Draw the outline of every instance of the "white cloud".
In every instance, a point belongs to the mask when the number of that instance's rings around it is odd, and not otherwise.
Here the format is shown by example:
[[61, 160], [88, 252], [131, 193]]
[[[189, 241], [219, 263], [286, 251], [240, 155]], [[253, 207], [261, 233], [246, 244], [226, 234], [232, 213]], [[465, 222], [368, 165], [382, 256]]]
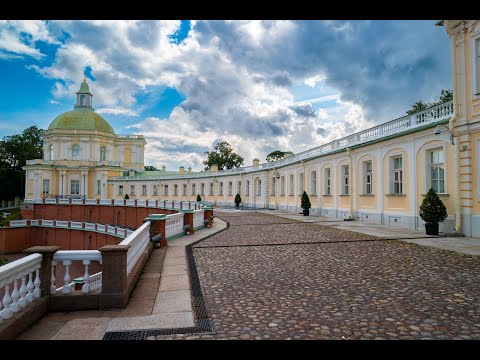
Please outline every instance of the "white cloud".
[[49, 103], [52, 104], [60, 104], [60, 102], [54, 100], [50, 100]]
[[100, 114], [120, 115], [127, 116], [131, 116], [135, 117], [140, 115], [134, 110], [120, 107], [116, 107], [112, 108], [104, 108], [96, 109], [95, 111]]

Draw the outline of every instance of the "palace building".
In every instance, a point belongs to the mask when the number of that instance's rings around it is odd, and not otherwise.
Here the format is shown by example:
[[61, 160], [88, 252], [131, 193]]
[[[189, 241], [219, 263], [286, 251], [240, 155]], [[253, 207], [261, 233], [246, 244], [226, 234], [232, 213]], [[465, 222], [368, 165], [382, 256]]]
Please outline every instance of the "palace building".
[[144, 137], [140, 135], [117, 135], [105, 119], [93, 111], [93, 99], [86, 81], [81, 84], [74, 110], [62, 114], [53, 120], [44, 136], [44, 159], [28, 160], [26, 167], [26, 199], [32, 200], [53, 197], [67, 197], [91, 199], [123, 199], [127, 193], [130, 199], [194, 201], [199, 193], [203, 202], [220, 206], [234, 206], [234, 197], [239, 192], [244, 205], [255, 208], [268, 208], [296, 212], [300, 212], [301, 194], [306, 190], [312, 204], [311, 214], [412, 228], [423, 228], [423, 222], [418, 215], [420, 205], [429, 188], [433, 188], [447, 207], [448, 217], [440, 226], [440, 231], [480, 237], [480, 186], [478, 178], [480, 146], [480, 21], [460, 21], [447, 20], [437, 23], [446, 29], [452, 41], [453, 100], [414, 114], [402, 117], [277, 161], [260, 164], [256, 158], [250, 166], [220, 171], [214, 167], [208, 172], [186, 172], [182, 166], [178, 171], [144, 171]]

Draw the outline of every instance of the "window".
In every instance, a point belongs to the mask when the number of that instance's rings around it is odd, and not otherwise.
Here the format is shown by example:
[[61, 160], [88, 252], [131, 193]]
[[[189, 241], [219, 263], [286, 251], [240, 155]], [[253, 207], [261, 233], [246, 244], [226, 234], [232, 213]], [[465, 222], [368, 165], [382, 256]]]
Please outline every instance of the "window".
[[80, 190], [79, 192], [80, 186], [80, 181], [78, 180], [71, 180], [71, 193], [72, 195], [76, 195], [80, 194]]
[[196, 184], [192, 184], [192, 191], [191, 195], [194, 196], [196, 195]]
[[183, 184], [182, 195], [185, 196], [187, 195], [187, 184]]
[[228, 184], [228, 195], [232, 195], [233, 189], [233, 183], [231, 180]]
[[237, 184], [237, 193], [240, 194], [241, 194], [241, 181], [238, 181]]
[[304, 175], [305, 174], [301, 173], [299, 175], [299, 181], [298, 185], [299, 195], [302, 195], [304, 190]]
[[53, 145], [50, 145], [49, 149], [50, 155], [50, 160], [54, 160], [54, 149]]
[[79, 145], [78, 144], [74, 144], [72, 147], [72, 159], [78, 159], [80, 151]]
[[476, 95], [480, 95], [480, 37], [475, 38], [474, 60], [474, 64], [475, 62], [474, 69], [474, 75], [473, 73], [474, 79], [475, 87], [474, 91]]
[[86, 106], [86, 96], [84, 95], [80, 95], [80, 105], [85, 106]]
[[397, 156], [392, 159], [393, 164], [392, 169], [392, 194], [403, 194], [403, 161], [402, 156]]
[[285, 195], [285, 176], [281, 176], [280, 181], [281, 179], [280, 184], [280, 195], [283, 196]]
[[257, 186], [257, 196], [261, 196], [261, 179], [258, 179]]
[[292, 173], [289, 178], [290, 178], [290, 188], [289, 195], [294, 195], [294, 176]]
[[178, 196], [178, 184], [174, 184], [174, 196]]
[[130, 195], [135, 196], [136, 192], [136, 185], [130, 185]]
[[101, 180], [97, 180], [97, 185], [96, 194], [99, 195], [101, 194]]
[[123, 195], [124, 193], [124, 186], [122, 185], [118, 185], [118, 195]]
[[272, 177], [271, 179], [270, 194], [272, 196], [276, 195], [275, 194], [275, 179], [276, 181], [275, 177]]
[[250, 187], [249, 185], [250, 181], [248, 180], [246, 180], [246, 187], [245, 191], [246, 189], [245, 194], [247, 196], [249, 196], [249, 187]]
[[205, 183], [201, 183], [201, 195], [204, 196], [205, 192], [204, 194], [205, 187]]
[[100, 161], [102, 161], [106, 160], [106, 150], [105, 146], [101, 146], [103, 147], [100, 147]]
[[331, 170], [330, 168], [326, 168], [325, 171], [325, 195], [331, 195]]
[[153, 196], [158, 196], [158, 190], [157, 185], [153, 185]]
[[348, 165], [344, 165], [343, 167], [342, 165], [342, 194], [345, 195], [349, 195], [349, 167]]
[[209, 195], [214, 195], [214, 186], [213, 182], [210, 182], [210, 188]]
[[147, 194], [147, 185], [142, 185], [142, 196], [146, 196]]
[[164, 196], [168, 196], [169, 194], [169, 190], [168, 185], [165, 184], [164, 187]]
[[223, 195], [223, 182], [219, 182], [219, 195]]
[[372, 175], [373, 171], [372, 166], [372, 161], [366, 161], [363, 163], [364, 175], [364, 183], [363, 192], [365, 195], [369, 195], [373, 194], [373, 182]]
[[317, 195], [316, 184], [317, 180], [316, 177], [316, 171], [313, 171], [312, 170], [310, 180], [311, 178], [310, 191], [311, 195]]
[[436, 149], [429, 151], [429, 167], [430, 183], [430, 187], [433, 188], [436, 193], [445, 193], [445, 185], [444, 166], [445, 158], [443, 149]]
[[50, 193], [49, 189], [50, 191], [50, 180], [48, 179], [44, 179], [43, 182], [43, 194], [48, 194]]

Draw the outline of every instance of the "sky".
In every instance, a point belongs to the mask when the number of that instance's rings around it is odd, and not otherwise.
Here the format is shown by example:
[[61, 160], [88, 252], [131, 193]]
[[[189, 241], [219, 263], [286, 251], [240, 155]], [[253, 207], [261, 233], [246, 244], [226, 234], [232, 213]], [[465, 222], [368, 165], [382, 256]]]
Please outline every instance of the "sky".
[[416, 100], [438, 101], [441, 89], [452, 89], [450, 41], [446, 32], [432, 20], [388, 21], [375, 20], [333, 21], [322, 20], [280, 21], [240, 20], [167, 20], [163, 21], [145, 20], [65, 20], [51, 21], [29, 20], [0, 20], [0, 137], [15, 134], [32, 125], [45, 129], [57, 115], [73, 109], [75, 94], [86, 75], [93, 96], [93, 106], [110, 124], [117, 134], [142, 134], [146, 137], [145, 164], [176, 171], [180, 166], [191, 167], [195, 171], [203, 170], [204, 151], [210, 151], [216, 142], [224, 140], [232, 145], [236, 153], [244, 157], [244, 166], [250, 166], [254, 157], [265, 163], [266, 154], [276, 150], [300, 152], [381, 123], [403, 116]]

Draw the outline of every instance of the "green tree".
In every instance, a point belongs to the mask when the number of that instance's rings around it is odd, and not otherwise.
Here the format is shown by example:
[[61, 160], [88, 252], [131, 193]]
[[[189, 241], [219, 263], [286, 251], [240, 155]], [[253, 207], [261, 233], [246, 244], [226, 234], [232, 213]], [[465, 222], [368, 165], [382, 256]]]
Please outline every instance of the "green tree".
[[283, 151], [277, 150], [272, 152], [267, 155], [266, 160], [269, 162], [278, 160], [282, 159], [288, 155], [293, 154], [292, 152], [288, 151]]
[[4, 137], [0, 142], [0, 185], [0, 199], [13, 199], [15, 196], [24, 197], [24, 172], [21, 168], [26, 165], [26, 160], [35, 159], [41, 159], [43, 154], [43, 130], [35, 126], [31, 126], [23, 131], [19, 134]]
[[201, 201], [201, 196], [198, 194], [197, 193], [196, 202], [201, 202], [202, 200]]
[[307, 210], [311, 208], [311, 203], [308, 196], [306, 192], [304, 191], [301, 198], [301, 208], [305, 210]]
[[419, 216], [427, 223], [434, 224], [441, 222], [448, 216], [445, 206], [442, 201], [433, 189], [431, 187], [422, 202], [420, 206]]
[[448, 90], [441, 90], [441, 93], [439, 102], [436, 104], [440, 104], [445, 102], [452, 101], [453, 99], [453, 90], [446, 89]]
[[453, 90], [449, 89], [448, 89], [441, 90], [441, 93], [438, 102], [428, 103], [429, 102], [424, 102], [421, 100], [414, 103], [411, 107], [406, 113], [407, 115], [411, 115], [417, 112], [419, 112], [427, 109], [427, 108], [441, 104], [445, 102], [452, 101], [453, 99]]
[[205, 166], [205, 170], [210, 170], [212, 165], [218, 165], [218, 170], [229, 169], [241, 166], [244, 162], [244, 158], [239, 155], [235, 153], [231, 145], [227, 141], [223, 141], [214, 145], [213, 150], [211, 151], [205, 151], [205, 154], [208, 158], [202, 162]]
[[148, 166], [144, 166], [144, 170], [147, 171], [158, 171], [158, 169], [154, 166], [150, 166], [146, 165]]
[[128, 200], [129, 199], [129, 195], [127, 193], [126, 195], [125, 193], [124, 200]]
[[239, 193], [237, 193], [234, 199], [234, 203], [236, 204], [236, 207], [239, 207], [239, 204], [242, 202], [241, 197]]
[[423, 111], [432, 106], [433, 105], [429, 103], [425, 103], [421, 100], [419, 101], [418, 101], [411, 106], [411, 109], [406, 112], [407, 115], [411, 115], [417, 112]]

